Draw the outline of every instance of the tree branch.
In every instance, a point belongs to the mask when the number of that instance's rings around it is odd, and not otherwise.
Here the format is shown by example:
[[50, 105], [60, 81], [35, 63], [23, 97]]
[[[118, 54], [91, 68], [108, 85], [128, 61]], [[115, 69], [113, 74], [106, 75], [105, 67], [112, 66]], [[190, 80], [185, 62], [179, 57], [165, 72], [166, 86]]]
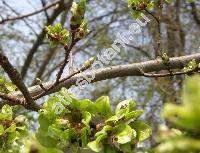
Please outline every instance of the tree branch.
[[0, 98], [3, 100], [8, 101], [15, 105], [21, 105], [25, 106], [26, 105], [24, 100], [20, 98], [18, 98], [15, 96], [9, 95], [4, 93], [0, 93]]
[[[145, 76], [140, 72], [141, 68], [142, 68], [144, 72], [148, 73], [152, 72], [156, 72], [164, 70], [167, 70], [167, 67], [162, 63], [164, 62], [160, 59], [155, 59], [157, 60], [153, 60], [139, 63], [124, 65], [113, 66], [95, 70], [95, 78], [91, 83], [113, 78], [131, 76]], [[194, 54], [185, 56], [170, 58], [170, 63], [171, 69], [182, 69], [187, 63], [193, 59], [195, 59], [199, 64], [200, 60], [200, 53], [196, 53], [198, 54]], [[69, 88], [73, 85], [76, 85], [76, 80], [84, 75], [91, 73], [91, 71], [87, 71], [76, 75], [62, 82], [57, 86], [50, 91], [45, 94], [47, 95], [53, 93], [60, 90], [63, 87]], [[42, 93], [44, 91], [39, 87], [41, 86], [34, 86], [29, 88], [30, 93], [33, 97], [38, 95]], [[43, 84], [43, 86], [47, 89], [52, 86], [55, 82], [56, 81], [50, 81]], [[21, 96], [21, 92], [14, 92], [13, 95], [17, 96]], [[173, 74], [176, 75], [176, 74], [177, 73]]]
[[1, 52], [0, 53], [0, 64], [4, 70], [8, 75], [13, 83], [14, 84], [16, 85], [23, 95], [25, 99], [27, 104], [25, 105], [24, 106], [29, 109], [36, 110], [38, 110], [40, 107], [35, 103], [30, 94], [27, 88], [22, 80], [20, 73], [15, 69], [9, 61], [7, 57]]

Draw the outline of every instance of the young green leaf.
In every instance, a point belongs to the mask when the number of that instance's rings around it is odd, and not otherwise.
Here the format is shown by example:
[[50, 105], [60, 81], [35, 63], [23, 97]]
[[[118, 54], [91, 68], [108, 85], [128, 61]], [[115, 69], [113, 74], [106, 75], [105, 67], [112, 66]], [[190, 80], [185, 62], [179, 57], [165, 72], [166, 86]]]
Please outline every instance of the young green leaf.
[[0, 125], [0, 137], [3, 133], [4, 135], [4, 129], [3, 125]]
[[87, 146], [92, 150], [96, 152], [100, 152], [102, 150], [102, 146], [101, 142], [102, 140], [107, 138], [107, 134], [105, 133], [104, 133], [100, 135], [95, 139], [97, 140], [88, 143]]
[[82, 129], [81, 132], [81, 133], [82, 147], [85, 148], [87, 147], [88, 141], [88, 132], [86, 131], [88, 131], [86, 127]]
[[13, 124], [4, 131], [10, 133], [15, 131], [16, 130], [16, 126], [17, 125]]
[[70, 22], [70, 26], [72, 30], [74, 30], [78, 28], [82, 23], [84, 21], [84, 17], [86, 9], [86, 0], [79, 0], [79, 2], [77, 3], [74, 2], [72, 6], [71, 12], [72, 10], [72, 16]]
[[109, 97], [105, 96], [101, 96], [103, 97], [98, 98], [95, 103], [96, 108], [98, 113], [100, 113], [102, 116], [109, 117], [112, 115], [112, 112], [109, 100]]
[[145, 140], [150, 137], [150, 136], [152, 132], [151, 128], [146, 124], [141, 121], [137, 121], [132, 123], [131, 122], [131, 127], [136, 131], [137, 135], [137, 140], [140, 141], [140, 142]]
[[7, 104], [3, 106], [2, 109], [2, 114], [4, 115], [5, 119], [10, 120], [12, 120], [12, 108], [8, 105]]
[[135, 130], [132, 129], [129, 125], [121, 124], [122, 125], [118, 125], [116, 128], [116, 132], [117, 131], [115, 135], [116, 141], [120, 144], [124, 144], [130, 142], [135, 136], [136, 138], [136, 134]]

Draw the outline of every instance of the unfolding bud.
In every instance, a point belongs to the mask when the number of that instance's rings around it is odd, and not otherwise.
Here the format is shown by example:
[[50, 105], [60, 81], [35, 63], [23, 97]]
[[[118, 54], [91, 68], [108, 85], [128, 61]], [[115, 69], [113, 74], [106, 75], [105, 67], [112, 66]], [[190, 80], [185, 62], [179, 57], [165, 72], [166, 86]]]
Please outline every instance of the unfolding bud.
[[91, 67], [94, 62], [96, 59], [96, 57], [91, 57], [89, 60], [85, 61], [85, 62], [82, 67], [83, 68], [87, 69], [87, 68]]
[[165, 53], [163, 53], [161, 57], [163, 61], [163, 62], [165, 65], [169, 65], [170, 60], [167, 54]]
[[79, 28], [76, 30], [75, 35], [75, 40], [77, 40], [77, 41], [85, 37], [89, 32], [89, 30], [87, 28], [87, 22], [85, 21], [83, 21]]
[[41, 85], [42, 83], [42, 81], [38, 78], [36, 78], [35, 81], [37, 85]]
[[79, 2], [77, 3], [74, 2], [72, 6], [71, 12], [72, 10], [72, 16], [70, 22], [70, 26], [72, 30], [74, 30], [78, 28], [82, 23], [84, 21], [84, 17], [86, 9], [86, 0], [79, 0]]

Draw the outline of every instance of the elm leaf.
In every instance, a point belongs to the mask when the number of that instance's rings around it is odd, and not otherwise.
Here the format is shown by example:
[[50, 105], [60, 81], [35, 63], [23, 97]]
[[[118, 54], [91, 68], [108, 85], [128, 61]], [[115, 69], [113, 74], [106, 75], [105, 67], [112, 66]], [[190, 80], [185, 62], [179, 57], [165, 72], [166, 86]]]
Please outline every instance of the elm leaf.
[[5, 115], [5, 119], [10, 120], [12, 120], [12, 108], [8, 105], [7, 104], [2, 107], [2, 113]]
[[112, 112], [109, 100], [109, 97], [105, 96], [101, 96], [103, 97], [98, 98], [95, 103], [96, 108], [99, 113], [103, 116], [108, 117], [112, 116]]
[[137, 121], [133, 123], [132, 122], [131, 127], [136, 130], [137, 134], [137, 137], [138, 141], [143, 141], [150, 137], [150, 136], [152, 132], [151, 128], [149, 128], [151, 127], [141, 121]]
[[116, 141], [120, 144], [124, 144], [130, 142], [134, 136], [135, 131], [134, 133], [132, 129], [129, 125], [123, 124], [121, 124], [117, 126], [116, 129], [117, 131], [115, 135], [116, 139]]

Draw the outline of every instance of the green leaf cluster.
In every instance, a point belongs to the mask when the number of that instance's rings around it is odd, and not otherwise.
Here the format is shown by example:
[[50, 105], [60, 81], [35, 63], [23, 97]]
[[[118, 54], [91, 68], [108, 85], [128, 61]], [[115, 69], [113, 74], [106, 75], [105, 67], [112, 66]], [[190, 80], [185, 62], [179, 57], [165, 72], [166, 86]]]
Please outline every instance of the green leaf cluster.
[[[90, 108], [92, 103], [90, 100], [86, 99], [82, 100], [78, 100], [65, 89], [63, 89], [48, 100], [44, 105], [44, 109], [40, 110], [39, 117], [39, 122], [40, 126], [37, 132], [36, 136], [40, 143], [45, 146], [48, 147], [55, 147], [63, 149], [67, 147], [74, 147], [75, 148], [79, 146], [84, 147], [86, 144], [88, 140], [87, 136], [90, 132], [89, 123], [91, 119], [92, 115]], [[83, 141], [80, 140], [82, 139]]]
[[13, 84], [12, 83], [7, 81], [5, 77], [1, 76], [0, 77], [0, 92], [3, 93], [9, 93], [15, 91], [17, 87]]
[[20, 139], [27, 134], [27, 132], [28, 126], [26, 117], [22, 115], [16, 116], [18, 117], [13, 118], [13, 114], [12, 109], [9, 105], [4, 105], [2, 108], [0, 115], [0, 141], [1, 151], [3, 152], [13, 147], [18, 141]]
[[70, 38], [69, 35], [69, 31], [67, 29], [63, 29], [60, 23], [58, 23], [53, 26], [50, 25], [46, 27], [47, 35], [47, 39], [48, 37], [51, 42], [51, 46], [53, 47], [55, 47], [59, 44], [61, 44], [65, 46], [69, 43]]
[[101, 130], [97, 132], [94, 136], [95, 140], [89, 143], [88, 142], [88, 147], [92, 149], [92, 150], [96, 152], [100, 152], [103, 148], [104, 150], [103, 144], [106, 143], [104, 142], [113, 144], [115, 147], [124, 152], [131, 152], [136, 148], [136, 144], [145, 140], [151, 135], [151, 129], [148, 125], [143, 122], [138, 120], [138, 118], [142, 115], [143, 111], [144, 110], [135, 110], [135, 102], [131, 100], [127, 100], [120, 102], [117, 106], [115, 110], [115, 111], [114, 115], [111, 110], [108, 97], [100, 97], [97, 101], [96, 103], [99, 104], [99, 107], [101, 114], [105, 117], [105, 121]]
[[36, 136], [38, 140], [43, 146], [48, 147], [55, 147], [63, 150], [68, 147], [71, 149], [77, 148], [86, 149], [90, 149], [96, 152], [100, 152], [104, 148], [105, 144], [111, 143], [115, 148], [121, 147], [119, 148], [124, 151], [128, 147], [134, 148], [137, 143], [143, 141], [149, 137], [151, 133], [150, 127], [138, 119], [144, 111], [140, 110], [135, 110], [135, 102], [131, 100], [126, 100], [118, 104], [116, 108], [115, 113], [113, 113], [111, 108], [109, 99], [106, 95], [99, 98], [94, 102], [88, 99], [78, 100], [65, 89], [63, 89], [52, 97], [44, 104], [44, 109], [40, 110], [39, 121], [40, 126], [37, 132]]
[[146, 9], [147, 10], [151, 10], [153, 9], [156, 2], [155, 0], [128, 0], [128, 7], [131, 9], [133, 17], [136, 18], [137, 18], [141, 15], [141, 11]]
[[68, 48], [70, 41], [72, 46], [81, 39], [85, 37], [88, 33], [89, 31], [87, 28], [87, 23], [85, 19], [84, 19], [86, 8], [86, 0], [79, 0], [79, 2], [78, 3], [74, 2], [73, 3], [71, 10], [72, 11], [72, 15], [70, 21], [70, 26], [71, 30], [70, 32], [66, 29], [62, 28], [61, 24], [59, 23], [58, 23], [53, 26], [52, 25], [46, 26], [47, 36], [47, 37], [50, 41], [52, 47], [55, 47], [59, 45], [60, 44], [64, 46], [66, 50]]

